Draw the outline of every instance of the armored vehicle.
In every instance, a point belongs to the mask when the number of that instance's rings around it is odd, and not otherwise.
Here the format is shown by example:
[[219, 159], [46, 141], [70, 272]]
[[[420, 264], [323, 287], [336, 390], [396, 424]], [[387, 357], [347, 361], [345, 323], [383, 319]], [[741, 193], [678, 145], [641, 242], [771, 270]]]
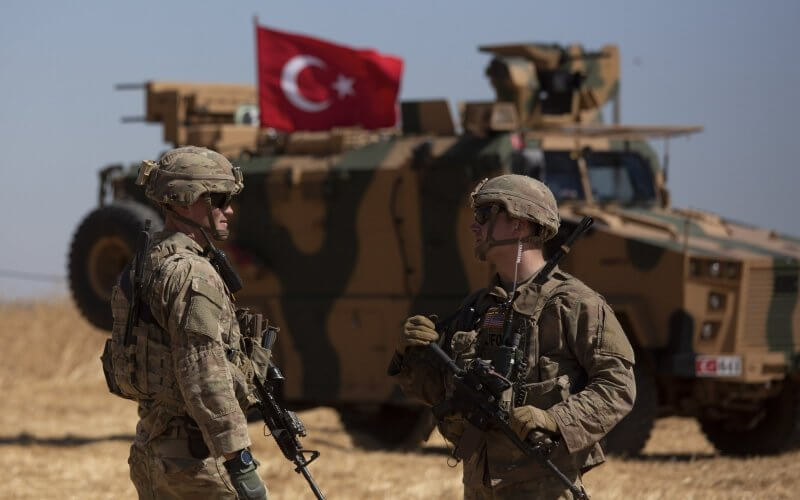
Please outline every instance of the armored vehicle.
[[[153, 82], [145, 83], [147, 122], [162, 122], [166, 143], [205, 145], [225, 153], [243, 169], [246, 188], [234, 203], [233, 236], [225, 248], [247, 284], [236, 300], [266, 313], [282, 330], [275, 354], [287, 376], [283, 397], [297, 404], [331, 405], [341, 410], [345, 424], [366, 426], [385, 443], [414, 440], [430, 428], [425, 411], [405, 400], [385, 371], [404, 319], [412, 313], [448, 315], [471, 290], [484, 286], [493, 270], [474, 260], [467, 195], [480, 179], [509, 171], [534, 176], [549, 185], [560, 203], [563, 226], [555, 246], [583, 215], [592, 215], [596, 224], [565, 260], [562, 266], [602, 293], [613, 307], [636, 350], [638, 397], [633, 412], [609, 434], [607, 448], [620, 453], [637, 453], [644, 447], [657, 415], [689, 415], [698, 418], [704, 432], [722, 453], [774, 453], [793, 445], [800, 434], [800, 310], [797, 306], [800, 240], [696, 210], [672, 208], [666, 184], [667, 169], [646, 141], [696, 133], [701, 127], [619, 125], [619, 55], [615, 45], [590, 53], [577, 46], [521, 44], [481, 47], [492, 56], [486, 73], [496, 93], [496, 101], [462, 103], [459, 132], [444, 99], [401, 103], [402, 128], [374, 131], [350, 129], [284, 134], [252, 125], [256, 99], [254, 87]], [[114, 165], [100, 171], [99, 206], [85, 218], [75, 233], [69, 260], [70, 283], [76, 303], [90, 323], [110, 328], [109, 290], [132, 252], [135, 235], [145, 218], [160, 219], [134, 184], [136, 168]]]

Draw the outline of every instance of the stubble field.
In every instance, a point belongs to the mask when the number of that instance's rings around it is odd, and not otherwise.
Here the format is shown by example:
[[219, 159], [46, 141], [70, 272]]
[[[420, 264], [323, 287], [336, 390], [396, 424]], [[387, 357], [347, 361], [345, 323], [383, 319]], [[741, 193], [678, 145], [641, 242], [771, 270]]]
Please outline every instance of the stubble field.
[[[128, 478], [127, 456], [136, 421], [135, 404], [108, 395], [98, 360], [105, 335], [85, 323], [69, 300], [61, 299], [35, 303], [0, 303], [0, 471], [0, 498], [53, 498], [102, 499], [135, 498], [135, 491]], [[584, 476], [587, 488], [593, 499], [643, 498], [648, 499], [796, 498], [800, 496], [800, 451], [773, 457], [734, 459], [719, 456], [690, 419], [668, 418], [660, 419], [642, 457], [624, 460], [612, 459]], [[310, 433], [304, 444], [322, 451], [320, 459], [311, 466], [314, 477], [330, 499], [461, 499], [460, 467], [449, 468], [444, 441], [436, 433], [420, 452], [369, 451], [356, 447], [333, 409], [321, 407], [300, 413]], [[274, 499], [313, 498], [303, 480], [278, 451], [271, 438], [264, 438], [261, 424], [250, 425], [254, 454], [263, 463], [259, 470]]]

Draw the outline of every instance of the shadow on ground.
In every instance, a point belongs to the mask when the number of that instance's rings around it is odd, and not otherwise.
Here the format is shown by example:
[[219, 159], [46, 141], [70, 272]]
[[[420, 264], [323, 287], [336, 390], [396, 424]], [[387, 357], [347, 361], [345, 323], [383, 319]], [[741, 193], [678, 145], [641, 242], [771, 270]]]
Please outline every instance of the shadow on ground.
[[74, 447], [103, 442], [114, 441], [119, 441], [132, 442], [136, 436], [129, 434], [117, 434], [106, 436], [91, 437], [68, 435], [61, 437], [48, 437], [44, 438], [35, 436], [28, 433], [21, 433], [15, 436], [0, 436], [0, 446], [31, 446], [35, 445], [65, 447]]

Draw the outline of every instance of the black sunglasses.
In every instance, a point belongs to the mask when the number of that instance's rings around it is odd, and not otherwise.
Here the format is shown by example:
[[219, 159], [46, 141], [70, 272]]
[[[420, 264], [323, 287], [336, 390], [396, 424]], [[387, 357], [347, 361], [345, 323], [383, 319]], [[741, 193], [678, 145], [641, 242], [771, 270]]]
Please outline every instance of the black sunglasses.
[[212, 207], [219, 208], [220, 210], [224, 210], [231, 204], [233, 197], [230, 193], [210, 193], [210, 199]]
[[493, 212], [493, 207], [497, 207], [494, 213], [498, 213], [504, 210], [503, 206], [491, 204], [486, 204], [474, 208], [474, 220], [480, 225], [486, 224], [490, 218]]

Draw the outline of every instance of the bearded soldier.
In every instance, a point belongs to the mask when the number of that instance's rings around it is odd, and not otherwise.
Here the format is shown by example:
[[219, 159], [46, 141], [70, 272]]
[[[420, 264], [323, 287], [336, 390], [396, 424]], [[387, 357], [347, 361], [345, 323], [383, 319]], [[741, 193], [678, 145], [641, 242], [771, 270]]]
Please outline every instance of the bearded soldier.
[[[112, 294], [113, 330], [102, 359], [111, 392], [138, 401], [139, 422], [129, 458], [130, 474], [140, 498], [230, 498], [267, 499], [267, 490], [256, 471], [257, 463], [252, 459], [245, 410], [254, 400], [252, 393], [252, 373], [264, 370], [270, 354], [250, 338], [262, 332], [241, 332], [232, 294], [241, 286], [238, 276], [208, 236], [220, 241], [228, 237], [228, 221], [233, 212], [229, 201], [243, 188], [241, 171], [220, 154], [201, 147], [184, 147], [168, 151], [159, 162], [142, 162], [137, 183], [146, 185], [146, 196], [161, 206], [165, 217], [164, 231], [154, 236], [152, 244], [137, 259], [143, 258], [142, 275], [135, 277], [139, 290], [133, 285], [132, 272], [124, 271]], [[129, 321], [133, 300], [137, 303], [137, 319]]]
[[[406, 322], [397, 347], [400, 383], [406, 394], [432, 406], [453, 395], [452, 376], [439, 369], [424, 346], [437, 341], [459, 367], [467, 367], [477, 359], [489, 360], [513, 384], [498, 404], [508, 412], [509, 425], [520, 438], [534, 444], [547, 440], [556, 443], [549, 458], [580, 490], [582, 474], [605, 460], [598, 441], [631, 410], [635, 396], [633, 350], [614, 314], [602, 297], [577, 279], [556, 267], [545, 281], [535, 275], [545, 264], [542, 245], [557, 233], [560, 221], [555, 200], [549, 189], [539, 181], [523, 175], [503, 175], [480, 183], [471, 195], [476, 257], [490, 263], [497, 272], [489, 286], [467, 297], [451, 322], [438, 330], [428, 316], [412, 316]], [[538, 460], [522, 453], [506, 436], [494, 430], [479, 431], [457, 413], [440, 418], [439, 429], [459, 450], [469, 449], [463, 456], [464, 499], [573, 498], [571, 490]], [[520, 341], [517, 349], [507, 349], [509, 333]]]

